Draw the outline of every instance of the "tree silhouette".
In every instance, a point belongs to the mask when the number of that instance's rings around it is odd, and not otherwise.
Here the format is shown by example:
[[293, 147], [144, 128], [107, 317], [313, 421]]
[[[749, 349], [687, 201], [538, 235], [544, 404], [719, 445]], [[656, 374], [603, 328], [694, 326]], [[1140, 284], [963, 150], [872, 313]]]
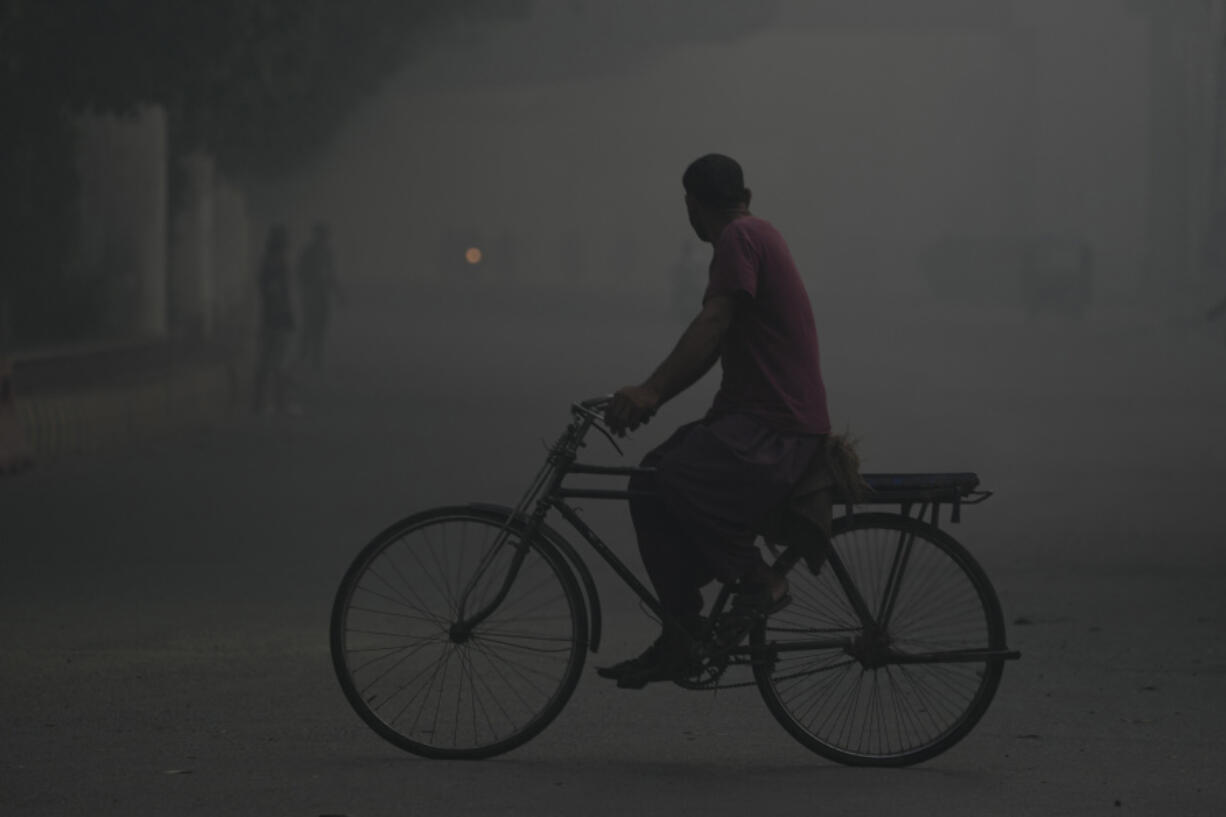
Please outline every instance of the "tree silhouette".
[[69, 248], [64, 236], [73, 220], [74, 180], [70, 115], [83, 112], [131, 114], [144, 105], [159, 105], [167, 111], [173, 154], [202, 149], [214, 155], [222, 172], [237, 180], [284, 175], [296, 169], [322, 148], [349, 114], [433, 32], [455, 22], [526, 16], [532, 4], [522, 0], [75, 0], [0, 0], [0, 215], [7, 239], [0, 243], [0, 303], [10, 301], [11, 332], [21, 339], [44, 339], [63, 333], [49, 325]]

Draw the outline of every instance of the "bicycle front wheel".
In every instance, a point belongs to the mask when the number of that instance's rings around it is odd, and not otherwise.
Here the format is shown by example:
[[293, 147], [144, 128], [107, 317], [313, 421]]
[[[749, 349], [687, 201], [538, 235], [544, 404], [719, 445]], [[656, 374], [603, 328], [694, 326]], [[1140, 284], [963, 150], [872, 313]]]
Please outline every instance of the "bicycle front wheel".
[[412, 753], [432, 758], [483, 758], [511, 750], [540, 732], [561, 710], [575, 688], [582, 669], [587, 641], [587, 619], [582, 594], [566, 561], [552, 545], [540, 539], [524, 540], [522, 526], [495, 512], [459, 507], [430, 510], [407, 518], [381, 533], [357, 556], [338, 589], [331, 616], [331, 649], [335, 671], [348, 701], [367, 724], [388, 741]]
[[[816, 577], [802, 567], [789, 575], [794, 602], [751, 634], [751, 643], [764, 658], [755, 664], [755, 680], [771, 713], [799, 742], [823, 756], [850, 765], [901, 766], [920, 762], [943, 752], [965, 736], [985, 712], [1000, 682], [1006, 636], [998, 599], [985, 573], [963, 547], [940, 529], [916, 519], [891, 514], [861, 513], [836, 523], [832, 561]], [[875, 625], [866, 623], [852, 597], [858, 594]]]

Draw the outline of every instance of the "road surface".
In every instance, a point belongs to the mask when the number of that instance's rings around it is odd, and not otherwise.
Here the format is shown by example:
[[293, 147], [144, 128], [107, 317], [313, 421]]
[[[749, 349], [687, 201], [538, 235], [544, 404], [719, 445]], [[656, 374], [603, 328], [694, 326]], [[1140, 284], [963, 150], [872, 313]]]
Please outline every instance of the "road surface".
[[[527, 746], [497, 760], [450, 763], [417, 759], [383, 742], [351, 713], [331, 672], [326, 620], [335, 585], [357, 549], [388, 522], [428, 504], [473, 500], [513, 502], [565, 421], [567, 403], [643, 377], [681, 329], [673, 317], [626, 298], [543, 292], [511, 303], [465, 293], [388, 289], [355, 293], [324, 377], [303, 376], [304, 417], [241, 418], [85, 458], [61, 460], [0, 484], [0, 815], [33, 815], [620, 815], [632, 814], [1207, 815], [1226, 812], [1226, 553], [1226, 349], [1208, 336], [1120, 314], [1029, 324], [1011, 312], [969, 313], [902, 301], [861, 311], [817, 307], [835, 424], [860, 436], [866, 470], [976, 470], [996, 496], [949, 529], [980, 558], [999, 591], [1019, 661], [1009, 665], [992, 708], [968, 738], [938, 759], [906, 770], [845, 769], [808, 753], [775, 723], [752, 688], [699, 694], [658, 686], [624, 692], [594, 676], [592, 665], [637, 652], [653, 635], [652, 625], [605, 569], [597, 571], [606, 605], [606, 641], [561, 717]], [[628, 442], [631, 461], [706, 404], [714, 384], [707, 380]], [[592, 505], [585, 514], [637, 568], [625, 509]], [[598, 441], [590, 459], [618, 458]]]

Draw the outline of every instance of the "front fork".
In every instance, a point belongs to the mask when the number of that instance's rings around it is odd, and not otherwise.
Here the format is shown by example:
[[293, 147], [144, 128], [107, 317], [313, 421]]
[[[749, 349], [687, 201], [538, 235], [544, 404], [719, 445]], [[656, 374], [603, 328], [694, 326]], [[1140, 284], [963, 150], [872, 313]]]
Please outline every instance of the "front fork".
[[470, 597], [476, 587], [491, 567], [497, 555], [506, 546], [510, 533], [504, 530], [484, 558], [476, 573], [468, 583], [460, 597], [457, 608], [456, 619], [449, 629], [450, 640], [455, 643], [462, 643], [468, 640], [474, 629], [487, 619], [505, 599], [527, 555], [528, 547], [526, 538], [520, 541], [497, 595], [486, 605], [470, 616], [466, 615]]
[[[518, 509], [510, 513], [502, 529], [482, 560], [461, 594], [457, 605], [456, 618], [449, 629], [450, 640], [455, 643], [467, 641], [476, 627], [486, 620], [504, 601], [526, 558], [531, 546], [540, 530], [549, 507], [548, 499], [540, 499], [530, 518], [518, 535], [520, 540], [513, 545], [508, 542], [515, 533], [513, 529], [519, 516]], [[473, 594], [506, 546], [513, 546], [515, 551], [498, 592], [493, 599], [471, 615], [466, 614]], [[521, 509], [539, 495], [537, 488], [543, 484], [547, 485], [545, 496], [551, 495], [564, 469], [557, 469], [551, 461], [536, 481], [533, 488], [520, 502]]]

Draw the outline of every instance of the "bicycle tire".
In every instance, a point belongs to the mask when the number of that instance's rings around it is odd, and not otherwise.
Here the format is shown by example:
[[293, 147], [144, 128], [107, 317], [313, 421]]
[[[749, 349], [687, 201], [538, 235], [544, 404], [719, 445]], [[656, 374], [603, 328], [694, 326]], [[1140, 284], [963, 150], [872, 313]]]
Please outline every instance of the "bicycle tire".
[[[378, 734], [401, 749], [428, 758], [471, 759], [490, 757], [515, 749], [542, 731], [566, 705], [581, 675], [588, 639], [586, 608], [576, 579], [561, 553], [541, 536], [525, 542], [520, 521], [507, 525], [507, 516], [466, 507], [442, 507], [414, 514], [385, 529], [359, 553], [344, 576], [333, 603], [329, 633], [333, 665], [344, 694], [358, 715]], [[505, 596], [489, 616], [457, 641], [452, 632], [463, 587], [474, 583], [465, 611], [470, 615], [495, 597], [519, 548], [526, 548], [523, 561]], [[505, 526], [510, 534], [498, 543]]]
[[[753, 669], [757, 686], [771, 714], [799, 742], [820, 755], [843, 764], [863, 766], [903, 766], [925, 761], [943, 752], [966, 736], [986, 711], [998, 687], [1005, 658], [989, 656], [975, 662], [865, 665], [845, 648], [781, 652], [771, 646], [816, 637], [862, 636], [864, 629], [835, 571], [829, 564], [815, 576], [803, 567], [789, 574], [793, 603], [752, 632], [750, 642], [760, 656]], [[998, 598], [986, 574], [965, 548], [940, 529], [914, 518], [884, 513], [859, 513], [836, 521], [833, 546], [874, 616], [880, 608], [894, 556], [907, 536], [912, 542], [887, 630], [893, 650], [928, 653], [963, 650], [1005, 650], [1005, 630]]]

